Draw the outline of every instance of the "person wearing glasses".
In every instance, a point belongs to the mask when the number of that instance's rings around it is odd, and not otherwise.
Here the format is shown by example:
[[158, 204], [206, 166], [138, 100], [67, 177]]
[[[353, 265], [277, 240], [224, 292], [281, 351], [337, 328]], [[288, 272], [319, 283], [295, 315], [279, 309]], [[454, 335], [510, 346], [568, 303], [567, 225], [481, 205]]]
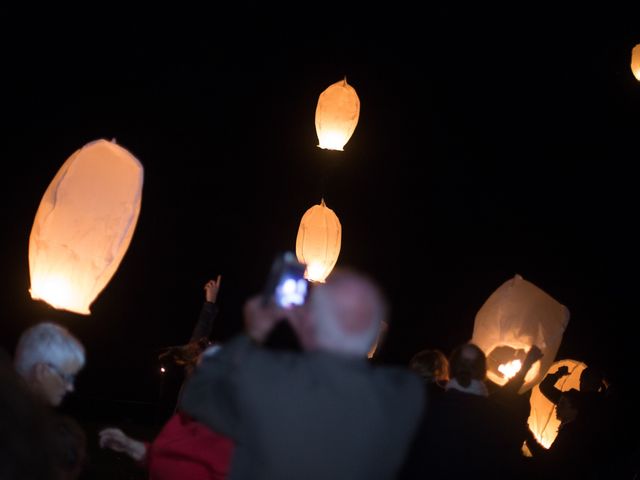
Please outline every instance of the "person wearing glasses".
[[41, 322], [23, 332], [18, 341], [14, 358], [14, 364], [17, 372], [22, 377], [33, 392], [53, 408], [59, 406], [66, 395], [74, 390], [75, 377], [85, 364], [85, 351], [81, 342], [62, 326], [49, 322]]
[[56, 409], [62, 402], [67, 394], [74, 390], [75, 377], [85, 364], [85, 349], [80, 341], [62, 326], [49, 322], [41, 322], [29, 328], [22, 333], [17, 344], [14, 357], [14, 367], [17, 373], [38, 403], [46, 407], [42, 426], [46, 433], [47, 456], [51, 459], [53, 471], [62, 479], [71, 480], [79, 478], [84, 470], [86, 458], [86, 436], [80, 424], [69, 416], [59, 414]]

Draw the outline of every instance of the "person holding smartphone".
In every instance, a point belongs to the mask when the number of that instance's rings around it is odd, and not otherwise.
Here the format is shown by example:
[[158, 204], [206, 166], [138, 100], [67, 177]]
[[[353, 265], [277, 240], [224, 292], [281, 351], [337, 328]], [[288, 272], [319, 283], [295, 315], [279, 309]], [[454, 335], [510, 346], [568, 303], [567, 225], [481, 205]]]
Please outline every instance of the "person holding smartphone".
[[[376, 339], [386, 313], [386, 302], [377, 284], [367, 276], [353, 270], [335, 269], [325, 283], [313, 285], [304, 305], [284, 308], [274, 301], [264, 301], [264, 293], [247, 299], [244, 309], [246, 330], [214, 352], [206, 354], [186, 385], [179, 407], [197, 420], [232, 439], [236, 446], [229, 476], [235, 479], [323, 479], [368, 480], [394, 478], [400, 468], [422, 413], [424, 391], [418, 375], [404, 368], [371, 364], [366, 357]], [[285, 352], [266, 349], [261, 345], [282, 318], [286, 318], [296, 333], [304, 352]]]

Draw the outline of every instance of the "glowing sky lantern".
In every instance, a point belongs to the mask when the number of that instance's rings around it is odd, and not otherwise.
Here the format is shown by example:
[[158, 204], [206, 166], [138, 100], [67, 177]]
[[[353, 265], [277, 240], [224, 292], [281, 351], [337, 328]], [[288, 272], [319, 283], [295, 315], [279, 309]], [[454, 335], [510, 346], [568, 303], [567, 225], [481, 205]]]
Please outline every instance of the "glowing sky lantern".
[[72, 154], [62, 166], [48, 187], [39, 205], [32, 228], [29, 243], [29, 260], [31, 283], [30, 292], [33, 300], [43, 300], [55, 308], [90, 315], [90, 305], [111, 279], [118, 267], [130, 243], [140, 211], [143, 181], [143, 167], [135, 157], [116, 143], [103, 140], [97, 140], [86, 145]]
[[[532, 390], [530, 398], [531, 412], [528, 421], [529, 428], [540, 444], [546, 448], [550, 447], [556, 437], [560, 422], [557, 418], [555, 412], [555, 405], [541, 393], [538, 384]], [[555, 386], [563, 392], [572, 389], [579, 390], [581, 373], [586, 368], [586, 364], [574, 360], [566, 359], [554, 363], [549, 369], [548, 373], [555, 373], [561, 366], [567, 366], [569, 371], [569, 375], [563, 377], [558, 380]]]
[[315, 119], [316, 130], [320, 148], [341, 151], [352, 135], [359, 120], [360, 102], [354, 88], [348, 84], [346, 78], [331, 85], [320, 94], [317, 105]]
[[341, 225], [337, 216], [325, 203], [322, 198], [321, 204], [309, 208], [302, 217], [299, 227], [296, 242], [296, 254], [298, 261], [307, 265], [305, 276], [309, 281], [324, 282], [336, 264], [339, 255], [341, 244]]
[[482, 349], [487, 356], [487, 377], [496, 384], [503, 385], [519, 371], [526, 354], [533, 345], [537, 345], [544, 356], [532, 366], [525, 378], [525, 382], [520, 391], [521, 393], [531, 388], [541, 380], [554, 360], [569, 320], [569, 310], [533, 284], [516, 275], [498, 288], [486, 301], [477, 314], [475, 320], [472, 341]]
[[640, 82], [640, 44], [637, 44], [632, 50], [631, 69], [636, 79]]

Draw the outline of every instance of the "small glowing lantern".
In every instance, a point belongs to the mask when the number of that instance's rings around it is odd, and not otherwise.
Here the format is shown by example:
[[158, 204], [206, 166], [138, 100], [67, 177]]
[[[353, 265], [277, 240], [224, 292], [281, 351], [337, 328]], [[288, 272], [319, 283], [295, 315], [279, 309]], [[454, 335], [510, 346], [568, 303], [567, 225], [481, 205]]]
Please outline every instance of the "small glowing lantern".
[[[555, 405], [542, 394], [537, 384], [532, 390], [530, 398], [531, 412], [528, 421], [529, 428], [539, 443], [547, 449], [551, 446], [556, 437], [560, 423], [555, 414]], [[554, 363], [549, 369], [549, 373], [555, 373], [560, 367], [564, 366], [568, 367], [569, 374], [561, 378], [557, 381], [555, 386], [563, 392], [572, 389], [579, 390], [581, 373], [587, 367], [584, 363], [569, 359], [565, 359]]]
[[541, 380], [554, 360], [569, 320], [569, 310], [533, 284], [516, 275], [498, 288], [486, 301], [477, 314], [475, 320], [472, 341], [482, 349], [487, 357], [487, 377], [496, 384], [503, 385], [519, 371], [529, 349], [535, 344], [541, 349], [543, 357], [533, 365], [526, 376], [520, 393], [527, 391]]
[[320, 148], [342, 151], [345, 145], [351, 137], [358, 123], [360, 107], [360, 102], [354, 88], [348, 84], [345, 79], [331, 85], [321, 93], [318, 100], [315, 118], [316, 130]]
[[341, 243], [341, 225], [337, 216], [331, 209], [327, 207], [323, 199], [320, 205], [315, 205], [307, 210], [301, 220], [298, 231], [296, 243], [296, 255], [299, 262], [303, 263], [307, 266], [305, 276], [309, 281], [324, 282], [336, 264], [339, 255]]
[[632, 50], [631, 69], [636, 79], [640, 82], [640, 44], [637, 44]]
[[116, 271], [130, 243], [140, 211], [143, 180], [143, 168], [139, 161], [126, 150], [115, 143], [104, 140], [97, 140], [86, 145], [71, 155], [62, 166], [46, 190], [38, 208], [29, 239], [30, 293], [33, 300], [43, 300], [55, 308], [90, 315], [90, 305], [107, 284]]

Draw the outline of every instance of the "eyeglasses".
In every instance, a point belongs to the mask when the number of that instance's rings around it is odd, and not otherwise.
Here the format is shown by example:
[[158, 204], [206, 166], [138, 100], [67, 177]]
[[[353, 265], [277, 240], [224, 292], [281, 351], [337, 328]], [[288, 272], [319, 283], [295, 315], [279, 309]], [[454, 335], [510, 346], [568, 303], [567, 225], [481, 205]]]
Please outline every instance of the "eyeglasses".
[[75, 374], [69, 374], [62, 371], [56, 366], [55, 365], [50, 363], [46, 363], [46, 365], [50, 368], [68, 385], [74, 385], [75, 379]]

